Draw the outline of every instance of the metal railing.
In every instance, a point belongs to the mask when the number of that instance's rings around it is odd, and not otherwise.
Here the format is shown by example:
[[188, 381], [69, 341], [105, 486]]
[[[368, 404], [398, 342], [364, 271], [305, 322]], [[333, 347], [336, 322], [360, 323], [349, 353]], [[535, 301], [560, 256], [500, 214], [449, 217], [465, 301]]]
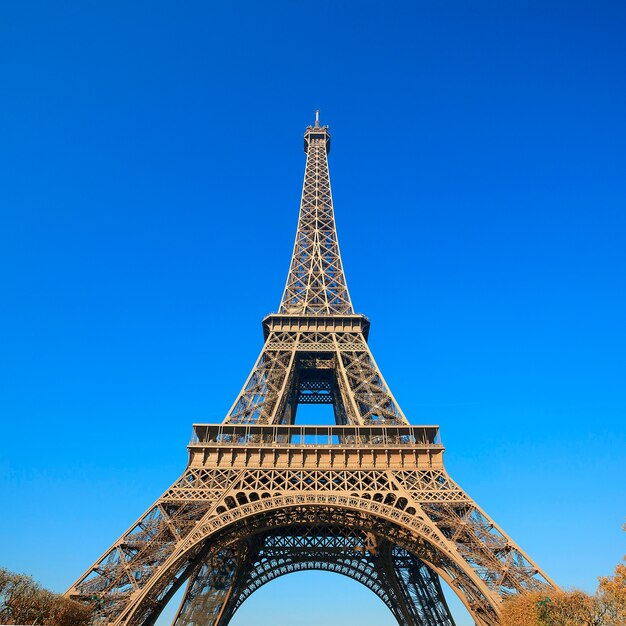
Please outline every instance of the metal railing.
[[404, 425], [382, 426], [343, 426], [283, 425], [241, 425], [226, 423], [218, 424], [194, 424], [191, 445], [212, 446], [269, 446], [273, 447], [292, 446], [309, 446], [322, 447], [331, 446], [424, 447], [441, 446], [438, 426], [416, 426]]

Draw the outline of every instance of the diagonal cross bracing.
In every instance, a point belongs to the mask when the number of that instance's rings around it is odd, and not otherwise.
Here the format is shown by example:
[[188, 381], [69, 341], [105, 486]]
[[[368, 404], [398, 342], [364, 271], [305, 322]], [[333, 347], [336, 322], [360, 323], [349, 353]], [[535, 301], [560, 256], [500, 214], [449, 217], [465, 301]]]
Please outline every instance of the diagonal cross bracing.
[[342, 266], [335, 223], [327, 156], [330, 143], [328, 127], [317, 126], [307, 128], [305, 135], [305, 150], [307, 157], [297, 231], [291, 264], [279, 312], [286, 314], [349, 314], [354, 313]]

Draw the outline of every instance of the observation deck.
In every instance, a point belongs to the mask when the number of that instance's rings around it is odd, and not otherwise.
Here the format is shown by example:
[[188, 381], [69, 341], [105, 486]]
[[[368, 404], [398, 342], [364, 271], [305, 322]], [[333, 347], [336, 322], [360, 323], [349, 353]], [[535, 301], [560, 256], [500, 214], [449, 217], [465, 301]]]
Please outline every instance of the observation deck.
[[379, 426], [253, 425], [239, 425], [227, 423], [214, 424], [193, 424], [193, 437], [188, 447], [190, 467], [248, 468], [353, 469], [367, 468], [394, 469], [442, 469], [444, 448], [439, 438], [439, 427], [434, 425], [418, 426], [405, 425], [393, 426]]
[[335, 314], [331, 315], [323, 314], [318, 315], [306, 314], [273, 313], [266, 316], [262, 321], [264, 336], [266, 340], [272, 331], [279, 332], [341, 332], [362, 333], [366, 341], [369, 334], [370, 322], [367, 317], [361, 314]]

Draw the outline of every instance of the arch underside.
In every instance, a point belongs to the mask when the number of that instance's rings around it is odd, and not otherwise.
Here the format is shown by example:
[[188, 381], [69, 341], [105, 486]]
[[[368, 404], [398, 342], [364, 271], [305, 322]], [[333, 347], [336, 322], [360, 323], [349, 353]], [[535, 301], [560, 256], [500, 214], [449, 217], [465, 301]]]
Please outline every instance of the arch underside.
[[[349, 529], [374, 536], [377, 542], [388, 542], [416, 558], [450, 585], [479, 626], [497, 626], [501, 599], [510, 593], [543, 588], [550, 584], [474, 505], [442, 471], [394, 472], [373, 469], [346, 471], [263, 470], [250, 468], [222, 470], [189, 468], [183, 476], [70, 590], [69, 596], [87, 603], [98, 597], [99, 622], [117, 626], [151, 626], [172, 596], [191, 577], [194, 581], [203, 564], [210, 564], [218, 573], [233, 569], [231, 576], [244, 580], [235, 570], [247, 562], [242, 558], [232, 559], [233, 550], [250, 549], [249, 540], [264, 533], [303, 526]], [[232, 616], [237, 606], [226, 605], [230, 582], [213, 591], [218, 612]], [[397, 566], [389, 572], [408, 572]]]
[[220, 553], [217, 558], [200, 564], [191, 575], [173, 626], [226, 626], [239, 607], [260, 587], [281, 576], [297, 571], [320, 570], [342, 574], [359, 582], [371, 590], [385, 603], [401, 626], [455, 626], [443, 594], [439, 578], [425, 563], [405, 550], [370, 533], [358, 529], [336, 526], [300, 525], [286, 528], [272, 529], [247, 538]]
[[[103, 599], [98, 608], [100, 623], [122, 626], [152, 626], [163, 609], [179, 589], [203, 563], [209, 563], [216, 569], [223, 567], [224, 559], [229, 558], [229, 550], [246, 538], [273, 529], [283, 529], [308, 524], [356, 529], [387, 541], [419, 559], [445, 580], [466, 606], [479, 626], [495, 626], [499, 623], [497, 607], [493, 596], [487, 596], [480, 587], [451, 556], [435, 546], [422, 535], [390, 519], [394, 510], [382, 504], [375, 504], [379, 514], [337, 506], [304, 505], [300, 506], [285, 506], [285, 502], [267, 500], [260, 503], [266, 511], [243, 518], [233, 519], [233, 511], [224, 514], [210, 523], [216, 530], [212, 534], [199, 527], [168, 556], [160, 561], [165, 554], [154, 554], [144, 568], [146, 573], [141, 587], [134, 594], [126, 573], [119, 574], [118, 564], [105, 571], [105, 566], [100, 566], [75, 587], [79, 593], [70, 594], [77, 600], [88, 601], [95, 596]], [[151, 529], [151, 546], [155, 546], [155, 530]], [[228, 591], [225, 587], [220, 593], [225, 597]], [[160, 548], [163, 552], [166, 547], [163, 543]]]

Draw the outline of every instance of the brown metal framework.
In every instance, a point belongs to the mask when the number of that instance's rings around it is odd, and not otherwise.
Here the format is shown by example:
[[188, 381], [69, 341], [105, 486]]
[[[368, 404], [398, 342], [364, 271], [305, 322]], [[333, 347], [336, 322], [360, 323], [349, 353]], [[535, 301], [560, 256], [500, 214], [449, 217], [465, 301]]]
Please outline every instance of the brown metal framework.
[[[265, 341], [260, 357], [222, 424], [195, 424], [186, 471], [70, 589], [68, 595], [84, 602], [96, 601], [98, 622], [118, 626], [151, 625], [180, 586], [188, 584], [173, 626], [226, 626], [239, 606], [260, 586], [290, 572], [313, 569], [337, 572], [361, 582], [381, 598], [402, 626], [453, 626], [439, 579], [443, 579], [463, 602], [479, 626], [497, 626], [502, 599], [511, 594], [555, 585], [446, 473], [437, 426], [410, 426], [380, 373], [367, 344], [369, 320], [354, 313], [343, 271], [335, 226], [327, 158], [330, 142], [328, 128], [317, 121], [305, 133], [306, 168], [295, 247], [279, 312], [263, 320]], [[336, 426], [298, 426], [295, 421], [298, 404], [328, 404], [333, 406]]]

